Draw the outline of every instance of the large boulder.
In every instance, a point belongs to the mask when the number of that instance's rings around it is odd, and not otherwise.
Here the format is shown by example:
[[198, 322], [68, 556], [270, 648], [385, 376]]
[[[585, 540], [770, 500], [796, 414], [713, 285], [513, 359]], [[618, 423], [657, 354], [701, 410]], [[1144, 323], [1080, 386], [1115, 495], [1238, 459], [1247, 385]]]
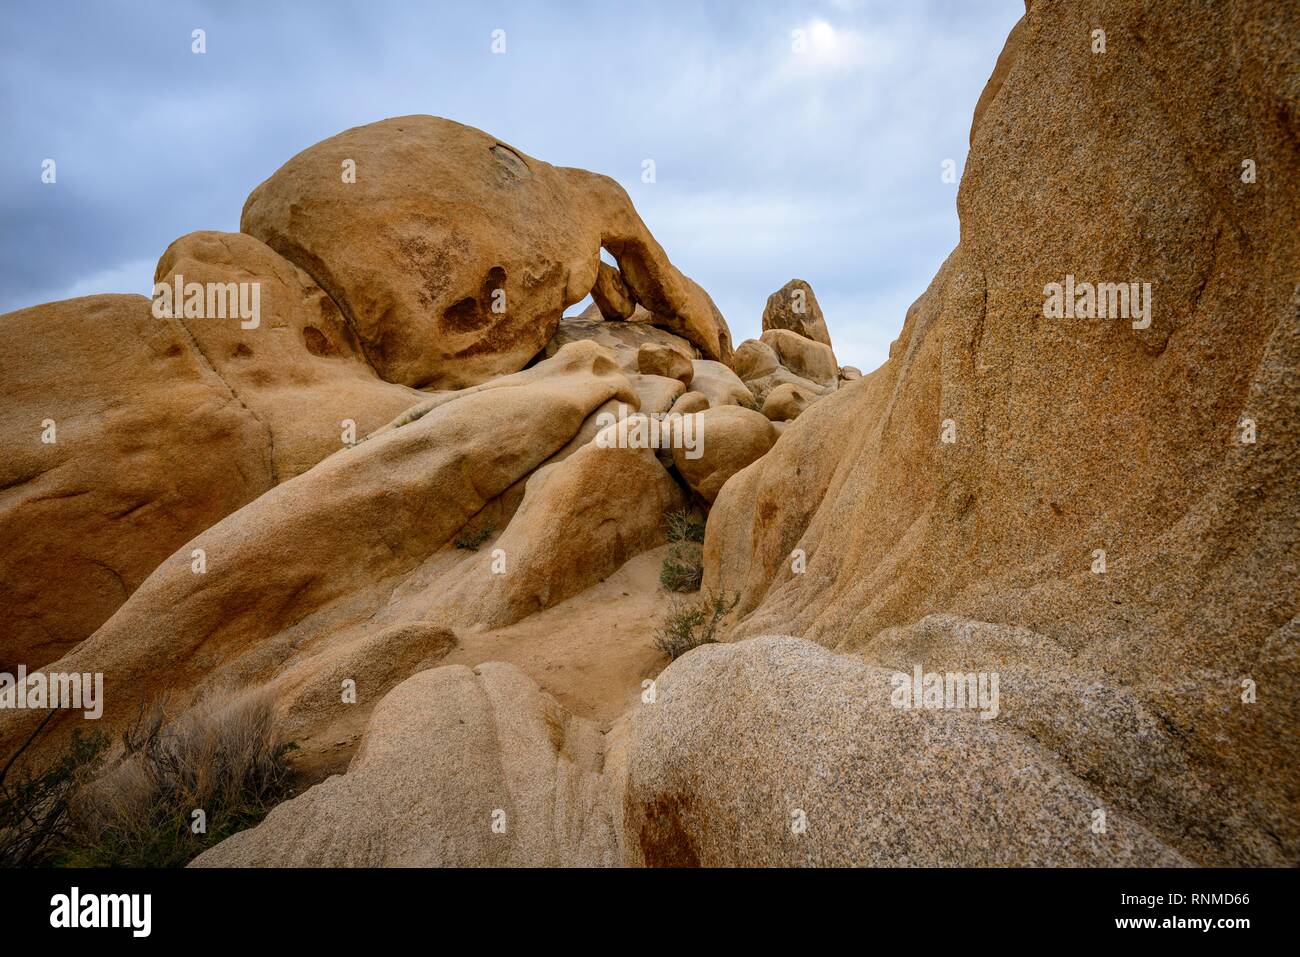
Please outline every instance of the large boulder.
[[672, 406], [669, 413], [682, 415], [705, 411], [710, 405], [708, 398], [704, 393], [689, 391], [678, 397]]
[[276, 471], [271, 432], [206, 360], [180, 320], [153, 318], [149, 300], [135, 295], [99, 295], [36, 306], [0, 316], [0, 517], [0, 604], [5, 608], [0, 633], [0, 672], [14, 673], [18, 663], [34, 669], [55, 659], [97, 629], [134, 592], [159, 563], [195, 535], [274, 486]]
[[766, 396], [761, 411], [771, 421], [793, 421], [813, 402], [821, 396], [792, 384], [786, 383], [773, 388]]
[[594, 305], [603, 319], [613, 321], [629, 320], [638, 306], [623, 281], [620, 273], [617, 269], [602, 261], [599, 265], [596, 282], [591, 291]]
[[656, 413], [667, 412], [678, 398], [685, 393], [686, 388], [680, 379], [652, 374], [636, 374], [627, 376], [639, 400], [639, 411], [646, 413]]
[[673, 461], [679, 473], [691, 489], [712, 503], [728, 479], [766, 454], [776, 441], [777, 435], [770, 421], [763, 415], [750, 409], [732, 405], [716, 406], [697, 414], [696, 435], [700, 438], [701, 454], [696, 457], [681, 444], [673, 449]]
[[172, 306], [200, 354], [240, 401], [269, 431], [270, 456], [277, 481], [295, 476], [424, 399], [424, 393], [380, 379], [364, 357], [351, 330], [334, 303], [307, 274], [255, 238], [242, 233], [195, 232], [175, 240], [158, 261], [154, 282], [174, 289], [177, 278], [209, 288], [236, 283], [257, 284], [260, 315], [255, 321], [236, 318], [184, 317]]
[[[633, 711], [625, 761], [621, 826], [628, 863], [655, 866], [1176, 866], [1187, 861], [1132, 817], [1115, 807], [1085, 778], [1058, 764], [1041, 745], [985, 711], [904, 709], [893, 705], [894, 672], [833, 654], [806, 640], [765, 636], [736, 644], [703, 646], [678, 659], [656, 679], [656, 700]], [[1107, 717], [1131, 718], [1095, 709], [1090, 729], [1105, 733]], [[1108, 807], [1105, 834], [1093, 833], [1094, 810]], [[1074, 707], [1089, 702], [1088, 688], [1077, 687]]]
[[436, 117], [407, 115], [348, 130], [300, 152], [249, 194], [241, 220], [241, 230], [262, 240], [311, 275], [342, 309], [372, 364], [384, 379], [418, 387], [457, 388], [520, 369], [548, 343], [565, 308], [585, 297], [597, 283], [602, 245], [619, 261], [621, 278], [631, 295], [710, 356], [726, 361], [732, 349], [725, 322], [707, 294], [674, 268], [637, 215], [624, 191], [612, 179], [581, 170], [552, 167], [476, 129]]
[[810, 285], [802, 279], [793, 279], [768, 297], [762, 317], [762, 330], [788, 330], [830, 348], [832, 344], [822, 312]]
[[617, 840], [602, 770], [603, 738], [592, 724], [569, 714], [515, 666], [490, 661], [473, 669], [460, 664], [431, 669], [410, 677], [386, 695], [372, 713], [362, 744], [345, 774], [332, 777], [275, 808], [257, 827], [238, 833], [196, 858], [191, 867], [260, 867], [611, 866], [618, 863]]
[[693, 374], [688, 386], [689, 391], [704, 394], [712, 408], [728, 405], [749, 405], [753, 403], [753, 397], [743, 381], [723, 363], [710, 360], [696, 359], [693, 363]]
[[744, 341], [736, 348], [730, 367], [740, 379], [746, 382], [769, 374], [777, 370], [780, 364], [777, 355], [770, 345], [760, 340], [750, 339]]
[[642, 345], [638, 350], [638, 371], [643, 374], [667, 377], [680, 380], [684, 384], [689, 384], [695, 375], [691, 359], [683, 355], [681, 351], [659, 343], [649, 342]]

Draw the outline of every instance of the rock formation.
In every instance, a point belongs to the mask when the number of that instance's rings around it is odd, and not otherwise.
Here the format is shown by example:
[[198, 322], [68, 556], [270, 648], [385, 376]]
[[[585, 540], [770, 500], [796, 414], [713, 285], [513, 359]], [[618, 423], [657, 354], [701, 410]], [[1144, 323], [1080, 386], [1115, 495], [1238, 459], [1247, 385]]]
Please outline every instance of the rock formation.
[[[409, 115], [345, 131], [296, 155], [248, 196], [240, 230], [259, 239], [310, 274], [339, 306], [382, 378], [417, 387], [456, 388], [519, 370], [547, 343], [564, 310], [594, 289], [617, 290], [621, 304], [632, 297], [711, 357], [726, 360], [731, 352], [726, 324], [706, 293], [672, 266], [614, 180], [581, 170], [552, 167], [476, 129], [435, 117]], [[619, 262], [619, 270], [599, 269], [602, 246]]]
[[694, 377], [694, 369], [691, 359], [674, 349], [657, 343], [645, 343], [638, 349], [637, 362], [639, 372], [646, 375], [661, 376], [680, 380], [684, 385], [689, 385]]
[[792, 279], [783, 287], [769, 296], [762, 317], [762, 329], [764, 333], [773, 330], [788, 330], [814, 342], [830, 347], [832, 343], [821, 308], [810, 285], [802, 279]]
[[702, 454], [695, 458], [682, 446], [673, 448], [673, 460], [688, 485], [708, 502], [713, 502], [722, 488], [731, 477], [765, 455], [776, 441], [776, 434], [769, 420], [762, 415], [749, 409], [733, 405], [722, 405], [697, 413], [698, 431], [705, 439]]
[[161, 561], [198, 533], [275, 485], [269, 433], [207, 362], [180, 320], [153, 318], [148, 300], [140, 296], [100, 295], [32, 307], [0, 317], [0, 374], [4, 377], [0, 466], [0, 598], [5, 608], [0, 670], [12, 674], [19, 663], [34, 667], [53, 661], [100, 626]]
[[194, 866], [405, 866], [610, 866], [619, 860], [602, 767], [604, 742], [598, 728], [568, 714], [516, 667], [490, 661], [473, 670], [461, 664], [419, 672], [386, 696], [372, 716], [362, 744], [345, 775], [334, 777], [276, 808], [258, 828], [238, 834], [197, 858]]
[[824, 387], [835, 385], [838, 375], [838, 366], [831, 348], [788, 330], [778, 329], [764, 332], [761, 341], [770, 346], [776, 356], [779, 364], [795, 375]]
[[[344, 132], [295, 156], [248, 197], [239, 234], [193, 233], [174, 242], [157, 265], [160, 285], [258, 283], [258, 324], [157, 311], [142, 297], [97, 295], [0, 316], [5, 403], [0, 594], [8, 605], [0, 664], [107, 674], [106, 730], [120, 731], [145, 703], [167, 696], [175, 713], [214, 689], [264, 688], [299, 751], [305, 791], [196, 859], [196, 866], [557, 865], [1294, 865], [1300, 861], [1300, 509], [1297, 370], [1300, 366], [1300, 113], [1294, 80], [1300, 12], [1283, 4], [1105, 3], [1106, 53], [1089, 48], [1095, 16], [1063, 4], [1029, 4], [977, 105], [959, 197], [961, 241], [906, 316], [886, 363], [868, 375], [839, 364], [811, 286], [795, 279], [769, 297], [760, 337], [737, 346], [708, 294], [673, 266], [613, 180], [540, 162], [482, 132], [434, 117], [401, 117]], [[42, 710], [0, 711], [0, 754], [13, 754], [43, 720]], [[75, 718], [62, 711], [26, 755], [32, 766], [56, 759]], [[695, 571], [688, 605], [659, 585], [667, 561]], [[708, 620], [693, 651], [663, 643], [668, 628]], [[1087, 319], [1101, 300], [1124, 315]], [[590, 293], [583, 316], [561, 316]]]
[[[1107, 836], [1098, 836], [1078, 824], [1101, 800], [1035, 742], [996, 721], [982, 721], [974, 712], [938, 711], [921, 715], [890, 706], [890, 672], [792, 638], [762, 638], [742, 643], [701, 648], [668, 669], [659, 681], [656, 704], [636, 709], [629, 734], [623, 828], [631, 864], [655, 866], [986, 866], [1171, 865], [1185, 862], [1139, 824], [1118, 813], [1110, 816]], [[1079, 808], [1077, 821], [1066, 808]]]
[[836, 362], [823, 316], [810, 286], [802, 280], [793, 280], [770, 297], [763, 318], [763, 332], [759, 340], [745, 340], [736, 349], [730, 365], [750, 392], [752, 405], [765, 410], [769, 399], [776, 392], [771, 418], [778, 422], [793, 419], [810, 403], [838, 388], [840, 383], [853, 377], [854, 369], [846, 377]]
[[765, 416], [774, 421], [790, 421], [796, 418], [818, 397], [815, 393], [790, 383], [783, 383], [770, 390], [765, 397], [761, 410]]

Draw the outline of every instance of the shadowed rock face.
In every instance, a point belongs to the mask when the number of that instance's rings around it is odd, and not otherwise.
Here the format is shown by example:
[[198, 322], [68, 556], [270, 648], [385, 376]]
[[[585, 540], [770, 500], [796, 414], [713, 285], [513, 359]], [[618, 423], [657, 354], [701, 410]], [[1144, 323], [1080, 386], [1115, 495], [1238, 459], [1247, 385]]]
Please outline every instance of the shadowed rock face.
[[[436, 117], [410, 115], [348, 130], [297, 154], [249, 195], [241, 220], [241, 230], [262, 240], [314, 277], [343, 310], [374, 367], [384, 379], [419, 387], [458, 388], [519, 370], [548, 343], [565, 307], [583, 299], [597, 283], [602, 245], [618, 260], [620, 275], [607, 275], [600, 288], [634, 298], [657, 316], [655, 320], [693, 342], [709, 357], [727, 360], [731, 349], [726, 323], [706, 293], [675, 269], [634, 210], [625, 192], [612, 179], [581, 170], [555, 167], [524, 154], [481, 131]], [[344, 181], [348, 163], [355, 164], [355, 182]]]
[[[1295, 734], [1300, 683], [1291, 635], [1300, 605], [1300, 500], [1295, 369], [1300, 366], [1300, 196], [1294, 54], [1300, 11], [1290, 4], [1105, 3], [1108, 53], [1090, 52], [1095, 11], [1038, 2], [1025, 18], [999, 87], [979, 119], [960, 191], [961, 243], [911, 310], [886, 365], [804, 411], [768, 455], [724, 486], [708, 519], [705, 585], [740, 590], [744, 619], [734, 638], [786, 632], [870, 657], [872, 636], [938, 611], [1031, 629], [1070, 651], [1069, 669], [1093, 669], [1130, 693], [1181, 740], [1191, 767], [1214, 770], [1214, 793], [1180, 805], [1165, 796], [1141, 813], [1164, 840], [1203, 863], [1294, 863], [1300, 856], [1300, 745]], [[1152, 283], [1151, 319], [1045, 319], [1047, 285], [1082, 282]], [[1267, 706], [1243, 705], [1242, 680], [1264, 674], [1274, 693]], [[1261, 172], [1255, 183], [1242, 182], [1242, 159], [1250, 157]], [[808, 555], [806, 572], [795, 574], [789, 556], [796, 547]], [[1257, 429], [1254, 444], [1244, 443], [1243, 418]]]
[[486, 554], [451, 584], [433, 617], [461, 628], [489, 628], [512, 623], [575, 595], [611, 574], [634, 555], [664, 543], [663, 515], [683, 504], [681, 492], [650, 449], [601, 447], [589, 442], [561, 462], [537, 469], [528, 480], [525, 497], [503, 535], [493, 544], [517, 566], [508, 574], [492, 575], [492, 558]]

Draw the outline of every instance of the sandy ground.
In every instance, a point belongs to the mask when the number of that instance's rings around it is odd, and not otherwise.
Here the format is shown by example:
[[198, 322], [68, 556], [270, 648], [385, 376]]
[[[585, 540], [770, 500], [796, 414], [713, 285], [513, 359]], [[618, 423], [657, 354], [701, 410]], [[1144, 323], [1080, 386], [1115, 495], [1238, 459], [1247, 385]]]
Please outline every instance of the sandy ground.
[[504, 661], [517, 665], [573, 714], [589, 719], [605, 730], [638, 699], [643, 679], [654, 678], [668, 663], [668, 658], [654, 647], [654, 633], [673, 594], [661, 588], [658, 579], [667, 545], [635, 556], [606, 580], [553, 607], [506, 628], [460, 634], [460, 644], [440, 663], [475, 665], [488, 661]]

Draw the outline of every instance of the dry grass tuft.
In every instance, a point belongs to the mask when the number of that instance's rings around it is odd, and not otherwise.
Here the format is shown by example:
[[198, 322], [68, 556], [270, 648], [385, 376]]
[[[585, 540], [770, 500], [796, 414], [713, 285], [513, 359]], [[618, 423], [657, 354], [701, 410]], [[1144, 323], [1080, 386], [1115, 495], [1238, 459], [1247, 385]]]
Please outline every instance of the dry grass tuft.
[[28, 862], [74, 866], [179, 867], [224, 838], [258, 823], [271, 808], [289, 795], [289, 771], [285, 758], [294, 745], [280, 740], [270, 698], [261, 692], [212, 693], [170, 722], [163, 701], [142, 708], [110, 760], [104, 761], [102, 745], [87, 761], [85, 744], [76, 742], [56, 768], [71, 766], [75, 771], [62, 774], [60, 826]]

